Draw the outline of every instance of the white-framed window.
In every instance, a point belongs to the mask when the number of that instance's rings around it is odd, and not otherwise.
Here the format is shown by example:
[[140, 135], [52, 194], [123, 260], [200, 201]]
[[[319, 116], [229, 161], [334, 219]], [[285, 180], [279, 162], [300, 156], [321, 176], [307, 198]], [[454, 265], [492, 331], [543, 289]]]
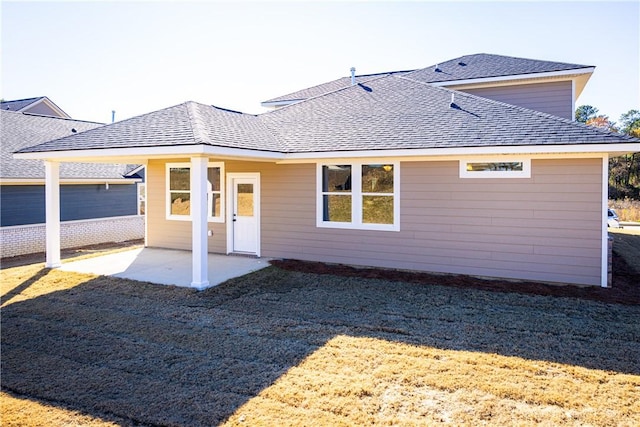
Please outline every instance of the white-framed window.
[[[191, 218], [190, 163], [166, 163], [166, 186], [167, 190], [166, 205], [166, 218], [172, 220], [180, 220], [189, 221]], [[208, 166], [207, 200], [208, 222], [224, 222], [224, 162], [210, 162]]]
[[369, 162], [338, 162], [334, 163], [318, 163], [317, 168], [317, 227], [324, 227], [390, 231], [400, 231], [399, 210], [400, 178], [398, 162], [377, 163]]
[[487, 158], [485, 159], [468, 159], [459, 161], [460, 172], [459, 174], [460, 178], [531, 178], [531, 158]]
[[137, 197], [138, 195], [137, 214], [139, 215], [145, 215], [146, 207], [146, 188], [145, 183], [138, 183], [137, 186]]

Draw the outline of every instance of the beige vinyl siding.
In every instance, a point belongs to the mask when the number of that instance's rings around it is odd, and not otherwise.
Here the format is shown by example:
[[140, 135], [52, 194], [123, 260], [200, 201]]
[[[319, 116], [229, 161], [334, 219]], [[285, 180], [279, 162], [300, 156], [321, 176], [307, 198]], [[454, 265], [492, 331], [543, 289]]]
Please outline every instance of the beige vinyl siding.
[[[166, 220], [166, 184], [165, 167], [166, 163], [189, 163], [190, 159], [181, 158], [164, 161], [155, 160], [148, 163], [146, 175], [147, 191], [147, 244], [151, 247], [169, 248], [191, 250], [191, 221]], [[209, 222], [207, 227], [215, 234], [208, 239], [208, 251], [214, 253], [226, 253], [226, 224]]]
[[[460, 179], [457, 161], [401, 162], [401, 211], [399, 232], [316, 228], [316, 164], [280, 165], [269, 163], [226, 161], [225, 172], [261, 172], [261, 256], [439, 272], [596, 285], [600, 284], [601, 204], [601, 159], [532, 160], [532, 177], [528, 179]], [[164, 163], [150, 162], [148, 170], [149, 244], [153, 246], [190, 249], [190, 222], [168, 221], [164, 219]], [[226, 224], [209, 224], [215, 235], [210, 238], [209, 251], [225, 253], [226, 248]], [[163, 191], [153, 189], [157, 184]]]
[[553, 82], [530, 84], [499, 86], [487, 88], [481, 88], [459, 89], [459, 90], [479, 96], [502, 102], [527, 108], [546, 113], [551, 114], [571, 120], [574, 113], [572, 108], [573, 104], [572, 93], [572, 85], [571, 81], [561, 81], [557, 82]]

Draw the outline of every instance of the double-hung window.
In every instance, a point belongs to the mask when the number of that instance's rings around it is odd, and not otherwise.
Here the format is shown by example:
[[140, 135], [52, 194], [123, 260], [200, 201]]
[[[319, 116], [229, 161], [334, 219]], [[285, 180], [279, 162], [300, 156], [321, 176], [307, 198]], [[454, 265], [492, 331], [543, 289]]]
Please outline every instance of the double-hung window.
[[[168, 219], [190, 221], [191, 217], [190, 163], [168, 163], [166, 166], [167, 206], [166, 215]], [[224, 166], [223, 162], [215, 163], [212, 162], [208, 164], [207, 177], [207, 200], [208, 222], [224, 222]]]
[[398, 162], [386, 163], [376, 163], [352, 162], [351, 163], [319, 164], [317, 175], [317, 227], [364, 229], [392, 231], [399, 231], [399, 166]]

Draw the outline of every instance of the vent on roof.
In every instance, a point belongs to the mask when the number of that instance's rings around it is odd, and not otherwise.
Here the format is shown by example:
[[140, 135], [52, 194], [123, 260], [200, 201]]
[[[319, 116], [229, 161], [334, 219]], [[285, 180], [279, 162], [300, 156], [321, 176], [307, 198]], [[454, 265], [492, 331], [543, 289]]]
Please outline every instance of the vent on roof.
[[441, 69], [439, 68], [439, 64], [436, 64], [434, 71], [435, 72], [441, 72]]
[[355, 85], [356, 82], [355, 75], [356, 70], [355, 67], [351, 67], [350, 71], [351, 73], [351, 84], [352, 86]]
[[467, 64], [461, 61], [461, 62], [458, 63], [459, 66], [466, 66]]
[[74, 128], [72, 128], [71, 131], [73, 133], [77, 133], [77, 130]]

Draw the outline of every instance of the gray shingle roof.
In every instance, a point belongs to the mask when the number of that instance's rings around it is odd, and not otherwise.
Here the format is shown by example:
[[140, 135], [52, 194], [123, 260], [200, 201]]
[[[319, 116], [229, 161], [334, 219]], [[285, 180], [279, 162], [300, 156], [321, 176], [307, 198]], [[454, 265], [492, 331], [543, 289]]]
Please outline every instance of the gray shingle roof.
[[[631, 138], [600, 130], [551, 115], [412, 80], [405, 76], [384, 77], [340, 90], [330, 94], [287, 106], [260, 116], [276, 133], [285, 152], [305, 152], [471, 147], [616, 143], [635, 141]], [[455, 97], [455, 108], [450, 107], [452, 93]]]
[[[195, 103], [189, 102], [23, 150], [29, 152], [88, 149], [127, 148], [204, 144], [214, 146], [291, 153], [366, 150], [418, 149], [466, 147], [587, 144], [639, 142], [633, 138], [604, 131], [550, 115], [427, 84], [406, 77], [393, 75], [381, 77], [259, 115], [249, 115]], [[451, 94], [455, 94], [455, 108], [450, 106]]]
[[[0, 110], [0, 135], [2, 143], [0, 145], [0, 178], [23, 179], [39, 179], [44, 178], [44, 166], [42, 161], [38, 160], [13, 159], [13, 152], [53, 139], [73, 134], [72, 129], [76, 130], [80, 136], [82, 132], [102, 126], [102, 124], [77, 120], [65, 119]], [[127, 165], [74, 163], [62, 163], [60, 170], [60, 177], [64, 179], [74, 178], [95, 179], [115, 179], [122, 178], [123, 173], [127, 170]]]
[[442, 82], [452, 82], [460, 80], [512, 76], [517, 75], [543, 73], [582, 69], [592, 67], [584, 65], [538, 60], [482, 53], [478, 54], [468, 55], [446, 61], [442, 63], [408, 73], [407, 76], [413, 79], [429, 83]]
[[36, 97], [30, 98], [25, 99], [17, 100], [4, 101], [0, 102], [0, 109], [10, 111], [19, 111], [28, 106], [44, 98], [45, 97]]
[[[453, 82], [457, 80], [475, 79], [559, 71], [588, 68], [592, 66], [530, 59], [480, 53], [468, 55], [453, 59], [418, 70], [398, 71], [358, 76], [356, 78], [357, 82], [361, 83], [375, 77], [392, 74], [401, 75], [407, 75], [416, 80], [430, 83], [443, 82]], [[335, 80], [264, 101], [263, 104], [284, 101], [297, 101], [317, 96], [346, 87], [351, 84], [350, 77], [343, 77]]]
[[192, 145], [205, 144], [215, 146], [234, 148], [257, 149], [271, 151], [277, 151], [279, 147], [272, 133], [257, 116], [192, 102], [181, 104], [90, 130], [81, 134], [73, 135], [39, 145], [23, 151], [56, 151], [101, 148], [119, 148]]
[[[351, 77], [343, 77], [332, 81], [301, 90], [264, 101], [263, 104], [285, 101], [290, 102], [299, 101], [318, 96], [344, 88], [351, 85]], [[410, 71], [394, 71], [388, 72], [355, 76], [356, 83], [363, 83], [374, 78], [394, 74], [401, 75]]]

